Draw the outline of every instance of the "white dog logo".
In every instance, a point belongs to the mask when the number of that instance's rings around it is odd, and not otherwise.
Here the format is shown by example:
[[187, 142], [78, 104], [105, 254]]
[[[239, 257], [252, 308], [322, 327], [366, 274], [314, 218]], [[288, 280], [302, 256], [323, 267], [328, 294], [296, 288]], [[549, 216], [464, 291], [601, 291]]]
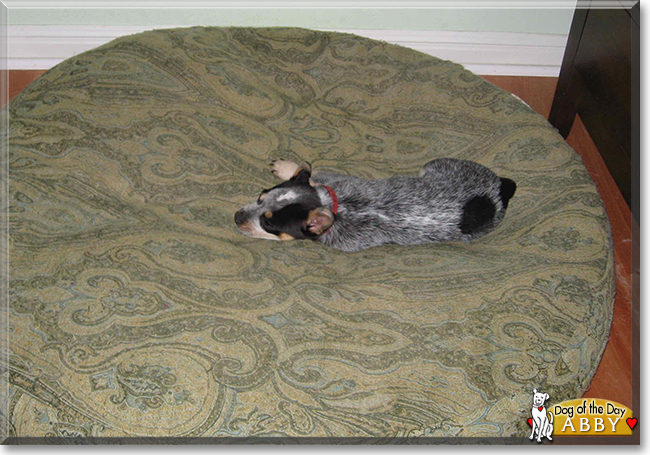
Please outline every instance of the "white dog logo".
[[544, 405], [545, 401], [550, 397], [547, 393], [538, 393], [537, 389], [533, 389], [533, 393], [532, 422], [531, 421], [532, 431], [529, 439], [531, 440], [535, 437], [535, 433], [537, 433], [537, 442], [541, 442], [541, 438], [545, 437], [550, 441], [552, 441], [553, 425], [553, 420], [554, 418], [552, 413], [548, 413]]

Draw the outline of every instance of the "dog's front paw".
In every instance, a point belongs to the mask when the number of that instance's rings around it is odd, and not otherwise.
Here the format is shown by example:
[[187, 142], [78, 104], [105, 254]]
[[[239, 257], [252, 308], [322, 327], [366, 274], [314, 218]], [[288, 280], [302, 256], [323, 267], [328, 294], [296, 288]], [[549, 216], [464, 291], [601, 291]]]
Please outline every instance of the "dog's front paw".
[[271, 171], [274, 175], [282, 180], [286, 181], [291, 179], [297, 172], [299, 168], [299, 165], [291, 161], [282, 159], [272, 161], [269, 165]]

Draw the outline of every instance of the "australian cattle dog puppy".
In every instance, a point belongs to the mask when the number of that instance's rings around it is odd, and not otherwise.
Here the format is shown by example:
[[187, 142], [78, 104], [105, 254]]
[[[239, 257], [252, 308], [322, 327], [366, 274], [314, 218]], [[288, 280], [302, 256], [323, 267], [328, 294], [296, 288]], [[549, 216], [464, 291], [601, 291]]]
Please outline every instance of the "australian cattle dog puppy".
[[367, 180], [357, 177], [324, 172], [312, 172], [311, 166], [306, 163], [300, 165], [286, 160], [277, 160], [270, 163], [271, 171], [284, 182], [262, 192], [256, 201], [244, 207], [235, 214], [235, 223], [243, 234], [256, 238], [278, 240], [311, 239], [344, 251], [356, 251], [383, 244], [413, 245], [433, 242], [470, 241], [480, 237], [495, 229], [502, 220], [509, 202], [516, 190], [515, 182], [507, 178], [501, 178], [487, 168], [475, 162], [455, 159], [443, 158], [428, 162], [417, 176], [396, 176], [383, 179]]

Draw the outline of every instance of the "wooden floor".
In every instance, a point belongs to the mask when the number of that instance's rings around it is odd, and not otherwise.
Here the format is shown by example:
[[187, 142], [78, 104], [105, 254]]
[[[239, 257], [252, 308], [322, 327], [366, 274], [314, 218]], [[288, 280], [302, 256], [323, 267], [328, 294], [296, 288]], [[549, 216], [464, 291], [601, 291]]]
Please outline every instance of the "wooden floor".
[[[616, 262], [617, 288], [614, 317], [610, 339], [597, 372], [585, 397], [607, 399], [632, 407], [632, 338], [631, 334], [632, 314], [631, 302], [632, 298], [631, 270], [632, 258], [632, 219], [630, 210], [626, 204], [583, 124], [578, 117], [566, 142], [582, 156], [588, 170], [595, 181], [606, 206], [612, 227]], [[518, 96], [544, 117], [548, 117], [558, 78], [495, 76], [485, 76], [486, 80]], [[45, 71], [9, 71], [9, 95], [11, 99]]]

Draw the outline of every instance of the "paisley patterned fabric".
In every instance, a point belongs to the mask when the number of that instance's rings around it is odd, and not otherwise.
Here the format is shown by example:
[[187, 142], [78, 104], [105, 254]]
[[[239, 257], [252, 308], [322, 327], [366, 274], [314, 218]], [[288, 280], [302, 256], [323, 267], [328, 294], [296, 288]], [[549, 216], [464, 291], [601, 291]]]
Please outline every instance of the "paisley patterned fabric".
[[[2, 400], [9, 436], [166, 437], [301, 437], [447, 438], [527, 436], [533, 387], [550, 393], [551, 403], [581, 396], [595, 372], [609, 335], [614, 295], [613, 258], [609, 225], [600, 197], [579, 157], [544, 119], [519, 100], [453, 63], [404, 48], [351, 35], [297, 29], [199, 28], [157, 30], [121, 38], [59, 64], [21, 93], [1, 115], [10, 117], [10, 259], [8, 347]], [[422, 165], [439, 156], [474, 160], [519, 183], [501, 227], [478, 241], [408, 247], [389, 245], [349, 254], [310, 242], [275, 242], [246, 238], [235, 230], [233, 212], [278, 182], [267, 169], [270, 159], [308, 160], [314, 168], [375, 178], [417, 174]]]

